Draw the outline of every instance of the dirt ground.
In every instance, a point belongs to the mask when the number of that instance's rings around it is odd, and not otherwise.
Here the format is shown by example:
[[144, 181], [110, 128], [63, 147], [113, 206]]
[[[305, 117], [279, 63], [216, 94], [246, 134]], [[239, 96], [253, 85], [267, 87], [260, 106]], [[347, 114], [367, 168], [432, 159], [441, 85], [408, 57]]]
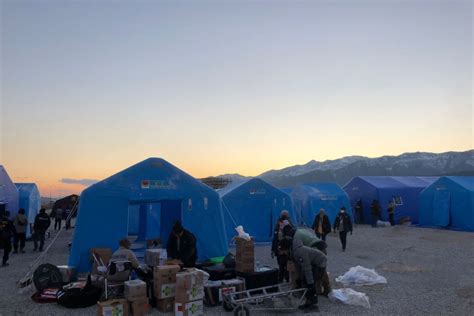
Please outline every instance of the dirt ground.
[[[474, 308], [474, 270], [471, 266], [474, 262], [474, 233], [440, 230], [403, 226], [388, 228], [374, 228], [358, 225], [354, 230], [354, 234], [348, 237], [348, 244], [346, 252], [342, 252], [338, 238], [334, 235], [328, 236], [328, 269], [334, 289], [343, 286], [335, 282], [336, 277], [346, 272], [351, 267], [358, 265], [368, 268], [374, 269], [389, 282], [385, 285], [350, 287], [357, 291], [363, 292], [369, 297], [371, 308], [344, 305], [330, 301], [326, 298], [320, 298], [320, 315], [472, 315]], [[32, 242], [28, 242], [26, 248], [27, 254], [12, 254], [9, 267], [0, 269], [0, 315], [95, 315], [96, 307], [77, 310], [66, 309], [56, 304], [36, 304], [30, 299], [32, 292], [21, 293], [15, 283], [23, 277], [38, 254], [32, 251]], [[70, 239], [72, 231], [63, 231], [46, 256], [45, 262], [58, 265], [67, 263], [68, 253], [67, 243]], [[276, 260], [270, 259], [270, 249], [268, 245], [259, 245], [256, 249], [256, 256], [263, 265], [276, 266]], [[218, 307], [205, 309], [205, 315], [233, 315]], [[150, 315], [159, 315], [158, 311], [154, 308]], [[53, 231], [48, 244], [55, 235]], [[261, 312], [256, 314], [275, 314]]]

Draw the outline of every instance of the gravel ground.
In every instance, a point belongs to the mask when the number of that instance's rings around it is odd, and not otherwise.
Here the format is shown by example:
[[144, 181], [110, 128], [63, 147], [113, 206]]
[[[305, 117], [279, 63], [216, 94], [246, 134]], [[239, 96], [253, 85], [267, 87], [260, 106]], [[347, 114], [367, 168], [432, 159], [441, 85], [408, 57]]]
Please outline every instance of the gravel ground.
[[[359, 225], [355, 228], [353, 236], [348, 235], [348, 249], [342, 253], [337, 235], [328, 236], [328, 269], [334, 289], [342, 286], [333, 280], [351, 267], [358, 265], [368, 268], [375, 268], [377, 272], [387, 278], [389, 284], [383, 285], [356, 287], [351, 287], [368, 295], [371, 305], [370, 309], [331, 302], [325, 298], [320, 298], [320, 314], [327, 315], [473, 315], [474, 305], [474, 270], [471, 266], [474, 262], [474, 233], [470, 233], [399, 226], [392, 228], [374, 228]], [[38, 254], [32, 251], [32, 242], [27, 242], [27, 253], [12, 255], [9, 268], [0, 268], [0, 315], [95, 315], [96, 308], [72, 310], [53, 304], [36, 304], [30, 299], [32, 292], [20, 293], [15, 283], [23, 277]], [[67, 263], [68, 252], [67, 243], [73, 231], [63, 231], [48, 253], [46, 262], [59, 265]], [[276, 262], [269, 257], [270, 249], [267, 244], [256, 248], [256, 254], [261, 264], [275, 266]], [[233, 315], [225, 312], [221, 307], [205, 308], [206, 315]], [[158, 315], [158, 311], [153, 309], [151, 315]], [[48, 242], [55, 236], [53, 232]]]

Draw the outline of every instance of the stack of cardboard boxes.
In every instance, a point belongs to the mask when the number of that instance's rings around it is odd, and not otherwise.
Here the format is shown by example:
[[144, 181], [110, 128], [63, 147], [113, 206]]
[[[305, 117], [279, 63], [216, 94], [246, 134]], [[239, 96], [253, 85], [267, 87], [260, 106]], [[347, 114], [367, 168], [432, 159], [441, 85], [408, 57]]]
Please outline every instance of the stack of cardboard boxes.
[[196, 269], [186, 269], [185, 271], [181, 272], [176, 275], [176, 280], [175, 311], [175, 315], [180, 316], [203, 315], [204, 284], [204, 272]]
[[161, 266], [155, 266], [153, 273], [154, 294], [157, 300], [157, 309], [162, 312], [172, 312], [174, 305], [175, 294], [176, 280], [177, 282], [176, 274], [179, 272], [180, 268], [178, 265], [165, 265]]
[[254, 244], [253, 240], [247, 240], [243, 238], [236, 237], [236, 271], [241, 272], [247, 273], [251, 273], [255, 271], [254, 264], [254, 260], [255, 256], [254, 251]]
[[136, 316], [142, 316], [146, 314], [150, 310], [149, 301], [147, 295], [147, 286], [145, 282], [137, 279], [137, 280], [126, 281], [124, 285], [124, 296], [127, 300], [131, 308], [131, 315]]

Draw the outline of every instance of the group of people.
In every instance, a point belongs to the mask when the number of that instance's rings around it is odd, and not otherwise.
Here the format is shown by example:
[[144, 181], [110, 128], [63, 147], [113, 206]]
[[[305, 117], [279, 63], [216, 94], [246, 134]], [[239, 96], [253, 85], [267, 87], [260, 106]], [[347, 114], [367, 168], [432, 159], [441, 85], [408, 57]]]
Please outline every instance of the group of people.
[[[3, 249], [2, 267], [7, 267], [10, 254], [13, 249], [13, 253], [25, 253], [26, 234], [28, 228], [30, 226], [34, 243], [34, 247], [33, 251], [43, 251], [46, 233], [51, 223], [50, 218], [43, 207], [36, 216], [33, 224], [31, 225], [25, 215], [25, 211], [22, 207], [12, 221], [10, 218], [11, 215], [9, 211], [5, 211], [0, 220], [0, 245]], [[13, 247], [12, 246], [12, 238], [13, 240]]]
[[[378, 200], [374, 199], [370, 205], [370, 209], [371, 221], [372, 227], [377, 227], [377, 221], [381, 220], [382, 208]], [[359, 198], [354, 207], [355, 215], [355, 223], [364, 223], [364, 212], [362, 200]], [[395, 218], [394, 220], [396, 204], [395, 201], [395, 197], [388, 201], [387, 208], [388, 218], [391, 226], [395, 226]]]
[[57, 231], [61, 229], [63, 219], [65, 222], [65, 227], [67, 231], [71, 226], [71, 220], [70, 215], [71, 211], [69, 207], [63, 210], [62, 208], [58, 208], [52, 211], [51, 217], [55, 219], [54, 228]]
[[275, 226], [271, 252], [272, 257], [276, 256], [279, 268], [279, 282], [289, 281], [290, 275], [288, 268], [289, 260], [294, 265], [296, 272], [291, 279], [296, 279], [295, 285], [299, 287], [307, 287], [305, 304], [301, 306], [302, 309], [317, 308], [318, 299], [318, 295], [323, 295], [327, 296], [331, 290], [331, 286], [329, 280], [326, 269], [327, 259], [327, 251], [326, 236], [332, 231], [339, 232], [342, 247], [342, 251], [345, 251], [347, 242], [347, 234], [352, 232], [352, 222], [350, 217], [346, 212], [345, 206], [341, 208], [331, 228], [331, 224], [329, 218], [323, 209], [316, 215], [312, 228], [314, 233], [308, 231], [304, 229], [297, 229], [291, 222], [288, 211], [282, 211], [278, 220]]

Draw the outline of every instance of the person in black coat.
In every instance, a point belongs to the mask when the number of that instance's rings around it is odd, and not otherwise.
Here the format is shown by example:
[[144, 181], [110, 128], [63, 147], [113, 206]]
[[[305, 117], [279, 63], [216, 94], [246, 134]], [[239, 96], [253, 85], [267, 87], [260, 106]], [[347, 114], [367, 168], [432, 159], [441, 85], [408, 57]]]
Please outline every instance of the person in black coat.
[[289, 213], [287, 210], [283, 210], [275, 226], [274, 230], [274, 234], [272, 242], [271, 256], [273, 259], [276, 254], [279, 270], [279, 280], [280, 284], [284, 280], [289, 283], [289, 273], [287, 268], [291, 243], [283, 234], [283, 228], [288, 225], [292, 225], [289, 217]]
[[39, 243], [39, 251], [43, 251], [44, 244], [45, 240], [45, 236], [46, 232], [51, 224], [51, 220], [49, 216], [46, 214], [46, 210], [44, 208], [40, 209], [39, 214], [36, 215], [33, 227], [33, 233], [34, 247], [33, 251], [36, 251], [38, 248], [38, 241]]
[[331, 231], [331, 225], [329, 219], [329, 218], [325, 213], [324, 209], [322, 208], [321, 208], [318, 215], [316, 215], [316, 216], [313, 223], [312, 228], [314, 231], [318, 238], [323, 239], [321, 240], [326, 241], [326, 235], [330, 233]]
[[12, 247], [11, 239], [15, 233], [14, 223], [10, 220], [10, 211], [5, 211], [0, 221], [0, 242], [3, 247], [4, 251], [2, 262], [2, 267], [8, 266], [7, 260], [8, 262], [10, 251], [11, 253]]
[[195, 236], [190, 232], [182, 227], [181, 223], [178, 220], [174, 225], [172, 231], [169, 236], [167, 244], [167, 254], [168, 258], [182, 260], [184, 267], [194, 267], [196, 263], [197, 259], [197, 255], [196, 240]]
[[352, 222], [350, 217], [346, 212], [346, 211], [345, 207], [341, 207], [339, 212], [335, 220], [334, 225], [334, 232], [339, 231], [339, 235], [341, 242], [342, 246], [342, 250], [345, 251], [346, 247], [347, 239], [347, 233], [350, 232], [352, 236]]

